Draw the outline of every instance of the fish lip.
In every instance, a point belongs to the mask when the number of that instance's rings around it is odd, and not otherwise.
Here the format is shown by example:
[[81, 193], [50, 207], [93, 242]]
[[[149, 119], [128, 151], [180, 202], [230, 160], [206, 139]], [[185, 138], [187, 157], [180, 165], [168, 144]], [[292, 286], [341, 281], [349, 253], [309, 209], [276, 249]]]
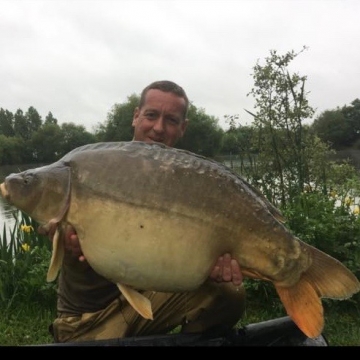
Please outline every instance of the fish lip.
[[4, 198], [8, 200], [10, 197], [10, 195], [6, 187], [6, 186], [5, 182], [4, 182], [0, 184], [0, 188], [1, 194], [3, 197]]

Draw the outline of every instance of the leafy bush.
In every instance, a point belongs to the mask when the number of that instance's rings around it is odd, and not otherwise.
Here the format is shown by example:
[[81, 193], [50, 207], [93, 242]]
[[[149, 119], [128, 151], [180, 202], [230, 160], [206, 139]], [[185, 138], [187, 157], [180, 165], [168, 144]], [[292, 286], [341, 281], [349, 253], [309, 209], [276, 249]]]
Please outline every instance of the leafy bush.
[[[336, 194], [334, 190], [324, 194], [322, 191], [314, 190], [310, 190], [292, 198], [282, 212], [287, 221], [285, 225], [301, 240], [319, 249], [342, 262], [346, 266], [360, 279], [360, 224], [359, 205], [355, 203], [355, 197], [347, 192], [343, 192]], [[249, 301], [252, 299], [260, 299], [270, 308], [281, 308], [281, 303], [273, 285], [264, 281], [259, 282], [249, 281], [245, 283], [247, 290]], [[341, 302], [324, 299], [325, 306], [349, 306], [350, 304], [360, 311], [360, 294], [358, 293], [349, 299]]]
[[[328, 194], [309, 191], [295, 197], [283, 212], [287, 220], [287, 224], [292, 231], [297, 236], [303, 241], [323, 251], [329, 255], [339, 260], [353, 272], [360, 279], [360, 224], [359, 209], [358, 205], [354, 203], [354, 199], [348, 196], [342, 197], [338, 197], [333, 190]], [[357, 294], [345, 302], [324, 301], [329, 306], [339, 306], [352, 304], [360, 310], [360, 296]]]
[[10, 230], [10, 239], [4, 225], [3, 235], [0, 239], [0, 301], [1, 305], [14, 306], [20, 302], [29, 302], [33, 301], [48, 304], [55, 304], [56, 298], [56, 294], [55, 283], [46, 283], [46, 276], [51, 257], [51, 243], [46, 236], [39, 235], [36, 231], [38, 224], [21, 211], [14, 212], [15, 222], [14, 228]]

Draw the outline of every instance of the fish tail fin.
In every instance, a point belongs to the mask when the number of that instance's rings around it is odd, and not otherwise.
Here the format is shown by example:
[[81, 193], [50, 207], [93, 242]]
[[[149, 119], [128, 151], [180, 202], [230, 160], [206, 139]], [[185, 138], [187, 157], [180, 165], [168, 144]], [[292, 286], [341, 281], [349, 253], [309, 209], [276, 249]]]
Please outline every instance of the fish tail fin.
[[275, 286], [277, 292], [289, 316], [306, 336], [310, 338], [315, 338], [319, 336], [323, 330], [324, 325], [323, 308], [321, 300], [313, 286], [306, 279], [302, 278], [294, 287], [285, 287]]
[[292, 287], [275, 286], [279, 296], [285, 307], [288, 314], [304, 334], [310, 338], [314, 338], [320, 336], [324, 325], [323, 308], [321, 298], [328, 298], [342, 300], [349, 298], [360, 290], [360, 283], [356, 276], [338, 260], [311, 246], [304, 243], [304, 245], [311, 254], [312, 259], [312, 263], [308, 270], [302, 275], [299, 281]]
[[344, 300], [349, 298], [356, 293], [360, 291], [360, 283], [356, 276], [343, 264], [341, 262], [327, 254], [307, 244], [304, 244], [310, 253], [313, 260], [310, 267], [303, 276], [306, 276], [316, 289], [317, 292], [320, 297], [340, 300]]
[[50, 282], [55, 280], [60, 270], [62, 263], [64, 255], [64, 242], [60, 237], [60, 232], [58, 226], [53, 237], [52, 252], [51, 260], [47, 274], [47, 282]]

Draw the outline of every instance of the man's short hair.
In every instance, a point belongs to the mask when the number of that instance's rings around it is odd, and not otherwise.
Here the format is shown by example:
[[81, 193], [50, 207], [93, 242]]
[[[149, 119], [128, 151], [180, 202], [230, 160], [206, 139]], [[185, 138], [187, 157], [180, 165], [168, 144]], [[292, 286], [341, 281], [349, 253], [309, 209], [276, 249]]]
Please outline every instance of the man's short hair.
[[165, 80], [161, 80], [163, 81], [156, 81], [152, 83], [143, 89], [143, 90], [140, 97], [139, 108], [141, 108], [144, 104], [146, 95], [149, 90], [154, 89], [159, 90], [165, 92], [170, 92], [184, 99], [185, 101], [184, 119], [185, 119], [187, 114], [189, 105], [189, 101], [187, 96], [186, 93], [182, 87], [171, 81]]

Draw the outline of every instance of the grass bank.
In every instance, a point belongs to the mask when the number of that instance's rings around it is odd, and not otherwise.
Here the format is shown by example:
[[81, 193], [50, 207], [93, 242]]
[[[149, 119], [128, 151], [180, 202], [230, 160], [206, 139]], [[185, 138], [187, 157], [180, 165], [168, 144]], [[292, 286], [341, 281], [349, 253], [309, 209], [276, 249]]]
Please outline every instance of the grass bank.
[[[25, 303], [12, 309], [0, 308], [0, 346], [19, 346], [48, 344], [52, 343], [52, 339], [48, 331], [48, 327], [55, 317], [55, 308], [45, 308], [39, 305]], [[360, 317], [356, 310], [339, 312], [331, 309], [325, 312], [325, 328], [323, 334], [328, 341], [330, 346], [360, 346]], [[253, 323], [270, 320], [279, 317], [286, 316], [281, 309], [277, 309], [269, 311], [259, 304], [254, 303], [249, 305], [245, 314], [238, 326], [243, 326]]]

